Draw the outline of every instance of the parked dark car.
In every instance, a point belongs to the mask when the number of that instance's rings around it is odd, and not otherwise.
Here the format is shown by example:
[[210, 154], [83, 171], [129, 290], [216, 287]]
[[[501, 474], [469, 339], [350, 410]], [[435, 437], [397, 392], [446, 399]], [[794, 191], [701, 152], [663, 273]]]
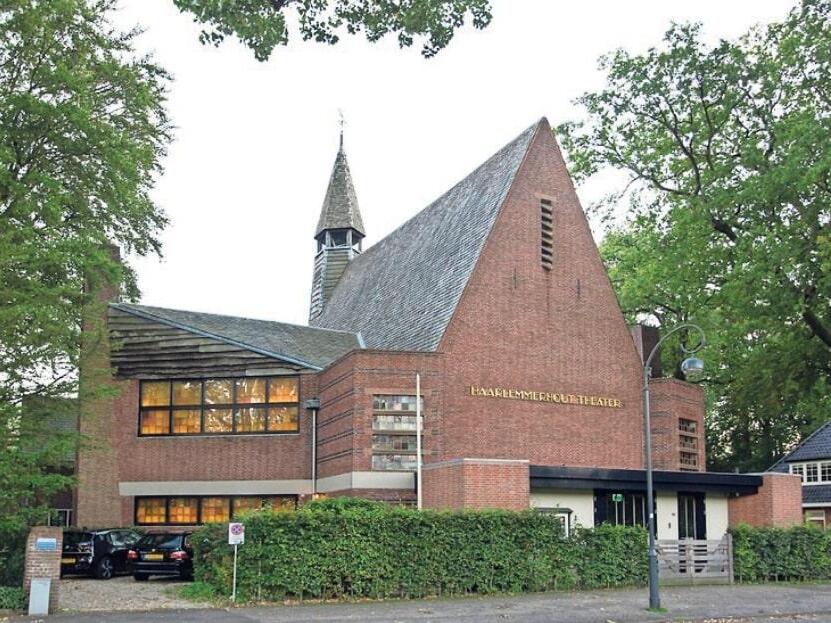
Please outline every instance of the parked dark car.
[[127, 552], [142, 538], [139, 533], [126, 529], [110, 529], [93, 531], [69, 530], [64, 531], [61, 564], [61, 575], [70, 574], [82, 574], [91, 575], [99, 579], [109, 579], [116, 574], [128, 571], [127, 562]]
[[190, 533], [160, 533], [144, 535], [128, 553], [129, 567], [136, 581], [145, 581], [152, 575], [160, 575], [173, 576], [188, 580], [193, 579], [193, 551], [190, 541], [191, 537]]

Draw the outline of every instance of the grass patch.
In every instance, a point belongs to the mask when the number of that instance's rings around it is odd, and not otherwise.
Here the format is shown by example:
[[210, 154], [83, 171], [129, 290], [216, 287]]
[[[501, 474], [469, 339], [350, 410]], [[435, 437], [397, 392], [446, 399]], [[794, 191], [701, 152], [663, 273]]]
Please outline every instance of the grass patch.
[[213, 586], [207, 583], [198, 581], [194, 581], [179, 588], [178, 592], [179, 596], [190, 601], [199, 602], [210, 602], [215, 601], [218, 597], [215, 592]]

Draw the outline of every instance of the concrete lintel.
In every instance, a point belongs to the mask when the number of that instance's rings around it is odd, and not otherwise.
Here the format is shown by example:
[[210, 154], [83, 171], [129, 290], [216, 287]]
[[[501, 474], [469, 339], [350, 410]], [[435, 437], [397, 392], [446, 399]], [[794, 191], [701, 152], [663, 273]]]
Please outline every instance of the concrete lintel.
[[323, 493], [353, 489], [388, 489], [392, 490], [413, 489], [415, 485], [414, 474], [410, 472], [390, 472], [354, 471], [317, 479], [317, 491]]
[[439, 462], [424, 464], [422, 470], [427, 470], [457, 465], [467, 464], [500, 465], [527, 465], [531, 462], [529, 460], [513, 459], [499, 459], [477, 458], [457, 458]]
[[307, 479], [296, 480], [235, 480], [213, 481], [155, 481], [119, 482], [119, 494], [123, 496], [176, 495], [251, 495], [308, 494], [312, 492], [312, 481]]

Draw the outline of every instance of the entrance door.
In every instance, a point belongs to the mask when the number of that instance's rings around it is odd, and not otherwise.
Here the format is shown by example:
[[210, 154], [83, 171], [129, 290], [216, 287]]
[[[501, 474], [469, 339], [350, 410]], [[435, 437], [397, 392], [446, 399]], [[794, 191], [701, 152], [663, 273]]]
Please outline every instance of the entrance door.
[[702, 540], [706, 540], [706, 530], [705, 497], [703, 493], [678, 493], [678, 523], [679, 539], [683, 540], [687, 539]]

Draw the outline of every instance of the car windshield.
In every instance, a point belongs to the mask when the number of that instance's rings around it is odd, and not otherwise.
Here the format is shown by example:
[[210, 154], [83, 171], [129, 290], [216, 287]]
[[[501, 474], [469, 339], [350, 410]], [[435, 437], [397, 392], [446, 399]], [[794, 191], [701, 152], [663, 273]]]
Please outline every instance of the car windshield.
[[64, 547], [68, 546], [72, 547], [77, 546], [78, 543], [91, 541], [93, 537], [91, 532], [65, 532], [63, 536], [63, 543]]
[[182, 535], [178, 534], [149, 534], [151, 535], [146, 535], [138, 542], [138, 547], [146, 547], [162, 549], [170, 549], [180, 547], [181, 543]]

